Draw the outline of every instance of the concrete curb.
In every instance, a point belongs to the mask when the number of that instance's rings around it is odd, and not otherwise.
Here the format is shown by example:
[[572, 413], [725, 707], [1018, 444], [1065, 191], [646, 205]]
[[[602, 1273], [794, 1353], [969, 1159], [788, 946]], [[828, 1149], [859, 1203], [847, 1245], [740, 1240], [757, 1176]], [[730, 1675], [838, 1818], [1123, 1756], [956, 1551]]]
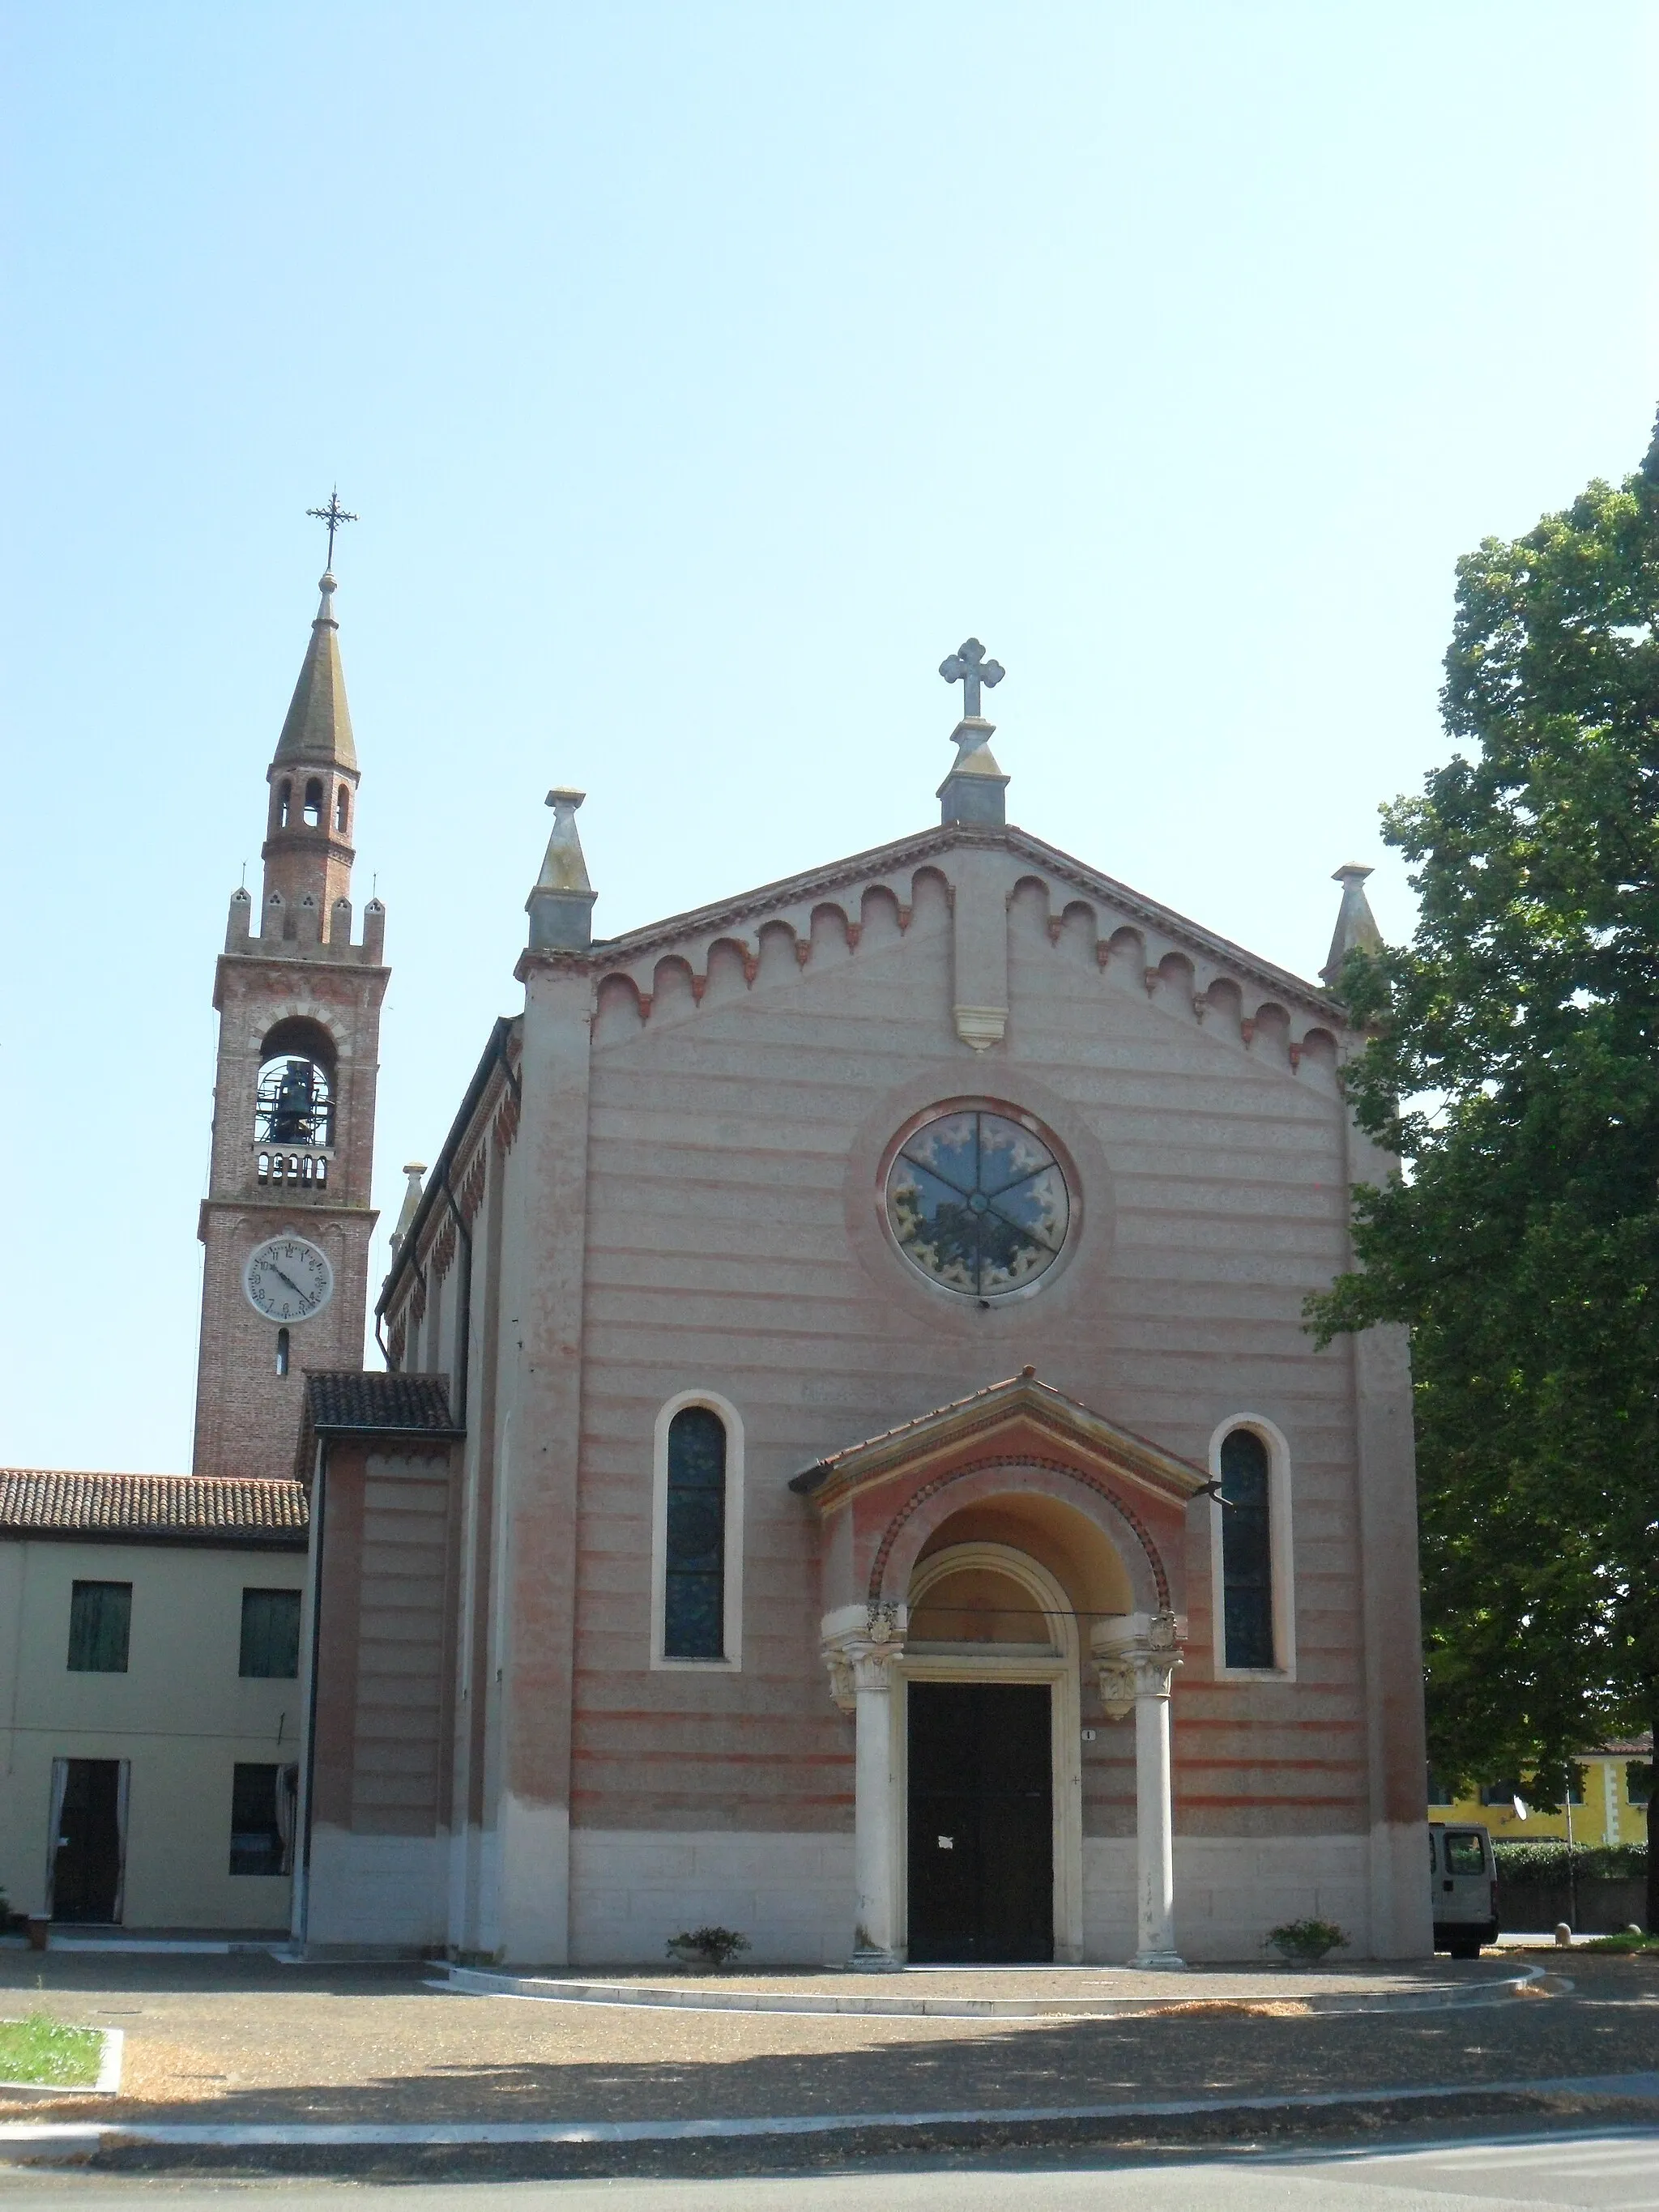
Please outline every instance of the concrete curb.
[[1565, 2094], [1659, 2103], [1659, 2072], [1292, 2094], [1234, 2099], [1187, 2099], [1074, 2106], [607, 2122], [301, 2123], [194, 2124], [0, 2122], [0, 2164], [82, 2160], [105, 2151], [131, 2146], [235, 2148], [606, 2145], [817, 2136], [830, 2134], [1052, 2126], [1334, 2109], [1480, 2097]]
[[1106, 2019], [1144, 2014], [1230, 2011], [1246, 2016], [1255, 2007], [1295, 2003], [1317, 2014], [1433, 2010], [1505, 2002], [1522, 1993], [1559, 1995], [1572, 1985], [1534, 1966], [1500, 1979], [1424, 1990], [1293, 1993], [1265, 1988], [1258, 1993], [1209, 1996], [1131, 1995], [1086, 1998], [937, 1997], [795, 1990], [721, 1990], [716, 1987], [599, 1982], [500, 1973], [483, 1969], [449, 1967], [445, 1978], [429, 1980], [428, 1988], [464, 1995], [503, 1996], [540, 2002], [716, 2013], [744, 2012], [800, 2015], [843, 2014], [945, 2019], [1027, 2020], [1046, 2018]]

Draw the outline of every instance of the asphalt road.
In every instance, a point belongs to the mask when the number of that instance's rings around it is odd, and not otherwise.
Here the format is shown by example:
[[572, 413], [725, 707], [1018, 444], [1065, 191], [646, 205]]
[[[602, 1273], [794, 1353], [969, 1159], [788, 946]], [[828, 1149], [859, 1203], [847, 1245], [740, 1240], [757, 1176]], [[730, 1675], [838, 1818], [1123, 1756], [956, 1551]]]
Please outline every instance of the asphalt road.
[[374, 2185], [271, 2180], [196, 2181], [180, 2177], [117, 2178], [13, 2169], [0, 2174], [0, 2205], [9, 2212], [143, 2212], [146, 2206], [238, 2203], [268, 2212], [1504, 2212], [1504, 2208], [1594, 2208], [1594, 2212], [1655, 2212], [1659, 2206], [1659, 2125], [1652, 2128], [1469, 2136], [1354, 2152], [1334, 2149], [1224, 2160], [953, 2166], [921, 2171], [883, 2166], [849, 2174], [733, 2179]]

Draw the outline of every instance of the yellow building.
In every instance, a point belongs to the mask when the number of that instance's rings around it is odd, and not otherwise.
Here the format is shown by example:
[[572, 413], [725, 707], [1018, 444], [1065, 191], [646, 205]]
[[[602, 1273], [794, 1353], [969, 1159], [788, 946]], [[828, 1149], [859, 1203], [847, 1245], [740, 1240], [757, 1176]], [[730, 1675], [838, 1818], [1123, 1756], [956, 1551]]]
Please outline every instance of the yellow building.
[[301, 1733], [301, 1610], [308, 1531], [303, 1487], [295, 1481], [0, 1470], [0, 1887], [12, 1912], [81, 1925], [285, 1932], [289, 1921], [294, 1807]]
[[1647, 1806], [1652, 1748], [1651, 1735], [1615, 1741], [1581, 1754], [1575, 1765], [1579, 1782], [1570, 1805], [1553, 1813], [1531, 1805], [1526, 1784], [1506, 1780], [1492, 1784], [1476, 1795], [1451, 1800], [1439, 1794], [1433, 1776], [1430, 1777], [1429, 1819], [1444, 1822], [1466, 1820], [1484, 1825], [1496, 1841], [1570, 1840], [1586, 1846], [1642, 1844], [1647, 1841]]

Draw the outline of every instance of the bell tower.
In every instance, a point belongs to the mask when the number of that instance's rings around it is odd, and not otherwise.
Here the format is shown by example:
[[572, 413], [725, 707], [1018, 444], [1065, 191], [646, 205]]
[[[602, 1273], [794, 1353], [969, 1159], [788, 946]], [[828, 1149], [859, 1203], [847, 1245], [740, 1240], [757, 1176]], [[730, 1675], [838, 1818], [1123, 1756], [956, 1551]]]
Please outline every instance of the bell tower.
[[193, 1466], [198, 1474], [284, 1477], [292, 1474], [306, 1370], [361, 1368], [369, 1242], [376, 1217], [370, 1203], [380, 1012], [389, 974], [383, 962], [385, 911], [377, 899], [366, 905], [361, 940], [354, 942], [350, 889], [359, 770], [344, 688], [331, 570], [320, 578], [321, 599], [295, 689], [269, 769], [263, 881], [257, 917], [246, 889], [234, 893], [213, 997], [220, 1018], [209, 1195], [201, 1206], [198, 1232], [205, 1250]]

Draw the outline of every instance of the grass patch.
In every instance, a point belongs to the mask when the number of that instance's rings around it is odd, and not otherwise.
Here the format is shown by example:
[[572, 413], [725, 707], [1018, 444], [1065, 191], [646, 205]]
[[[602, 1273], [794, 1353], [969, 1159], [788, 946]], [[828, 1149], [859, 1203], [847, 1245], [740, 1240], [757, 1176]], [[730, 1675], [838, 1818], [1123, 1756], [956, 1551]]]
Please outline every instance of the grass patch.
[[103, 2038], [100, 2031], [63, 2026], [43, 2014], [36, 2014], [25, 2020], [0, 2020], [0, 2081], [69, 2088], [92, 2087], [96, 2082], [102, 2059]]
[[1597, 1938], [1577, 1948], [1593, 1953], [1631, 1955], [1643, 1954], [1659, 1954], [1659, 1934], [1636, 1935], [1622, 1933]]

